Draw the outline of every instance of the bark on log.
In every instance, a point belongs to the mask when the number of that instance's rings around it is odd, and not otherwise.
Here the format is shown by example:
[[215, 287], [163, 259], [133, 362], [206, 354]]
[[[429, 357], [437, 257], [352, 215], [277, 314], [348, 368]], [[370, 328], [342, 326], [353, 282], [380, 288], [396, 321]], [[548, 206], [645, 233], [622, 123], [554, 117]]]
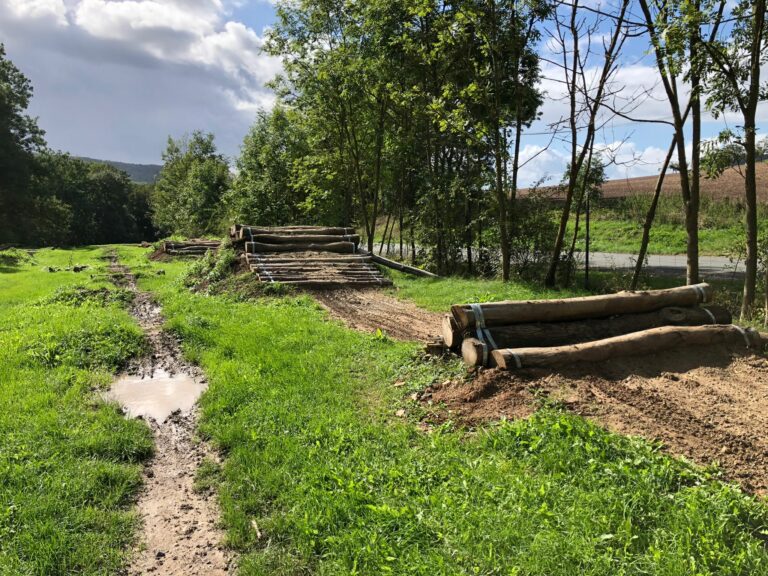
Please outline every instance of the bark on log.
[[370, 263], [372, 259], [368, 256], [346, 255], [340, 254], [336, 256], [313, 256], [305, 258], [285, 257], [274, 256], [260, 257], [253, 254], [247, 254], [251, 262], [256, 263], [279, 264], [327, 263], [332, 264], [361, 263]]
[[[550, 322], [591, 318], [602, 318], [623, 314], [647, 312], [670, 306], [693, 306], [710, 300], [713, 291], [707, 283], [670, 289], [639, 292], [622, 292], [614, 294], [555, 300], [509, 301], [480, 304], [486, 326], [498, 326], [530, 322]], [[466, 330], [476, 325], [475, 315], [469, 305], [453, 305], [451, 310], [460, 328]]]
[[457, 350], [461, 347], [463, 335], [456, 322], [453, 316], [448, 314], [443, 317], [441, 325], [441, 332], [445, 345], [450, 349]]
[[712, 325], [710, 326], [680, 327], [666, 326], [591, 342], [566, 346], [505, 349], [494, 350], [491, 354], [499, 368], [510, 370], [532, 367], [556, 367], [581, 362], [601, 362], [614, 358], [645, 355], [687, 346], [727, 345], [750, 350], [762, 350], [763, 343], [758, 332], [751, 329], [745, 329], [732, 325]]
[[373, 261], [384, 266], [406, 273], [421, 277], [434, 278], [439, 278], [439, 276], [428, 271], [388, 259], [377, 254], [371, 253], [371, 257]]
[[252, 236], [263, 234], [297, 235], [295, 236], [308, 235], [350, 235], [355, 234], [355, 229], [348, 227], [264, 227], [242, 226], [236, 231], [235, 237], [244, 240], [250, 240]]
[[316, 244], [328, 243], [333, 243], [341, 241], [349, 242], [360, 243], [360, 236], [356, 234], [344, 235], [327, 235], [313, 234], [299, 235], [277, 234], [255, 234], [252, 241], [262, 243], [275, 244], [318, 243]]
[[325, 244], [271, 244], [252, 242], [246, 242], [246, 251], [252, 253], [287, 252], [324, 252], [347, 253], [354, 253], [356, 248], [354, 243], [350, 242], [337, 242]]

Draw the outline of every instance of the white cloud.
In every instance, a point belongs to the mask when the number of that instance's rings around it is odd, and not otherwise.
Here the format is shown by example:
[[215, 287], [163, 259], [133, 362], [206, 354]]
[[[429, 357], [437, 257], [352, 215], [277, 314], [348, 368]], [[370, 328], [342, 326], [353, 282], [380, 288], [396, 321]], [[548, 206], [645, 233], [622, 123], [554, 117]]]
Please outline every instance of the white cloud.
[[3, 0], [8, 3], [8, 7], [13, 14], [18, 18], [41, 19], [49, 19], [61, 26], [65, 26], [68, 24], [67, 17], [67, 9], [63, 0]]

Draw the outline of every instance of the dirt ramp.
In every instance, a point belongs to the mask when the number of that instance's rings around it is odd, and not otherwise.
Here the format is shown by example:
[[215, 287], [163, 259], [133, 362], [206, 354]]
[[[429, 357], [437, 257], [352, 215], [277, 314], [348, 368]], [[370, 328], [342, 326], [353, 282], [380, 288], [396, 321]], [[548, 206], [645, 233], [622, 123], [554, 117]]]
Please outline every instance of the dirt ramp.
[[400, 300], [374, 289], [358, 290], [338, 289], [331, 291], [317, 291], [312, 294], [317, 300], [334, 318], [339, 319], [351, 328], [365, 332], [374, 332], [378, 329], [390, 337], [401, 340], [424, 341], [439, 334], [442, 315], [427, 311], [408, 301]]
[[473, 382], [447, 384], [428, 391], [425, 397], [435, 404], [443, 403], [452, 414], [467, 423], [527, 416], [538, 406], [537, 396], [560, 402], [574, 412], [592, 419], [616, 432], [663, 441], [669, 452], [686, 457], [702, 465], [719, 463], [728, 478], [741, 484], [745, 489], [764, 495], [768, 494], [768, 399], [768, 360], [762, 357], [733, 355], [720, 347], [684, 350], [647, 357], [609, 361], [601, 365], [575, 366], [552, 373], [540, 370], [529, 370], [512, 374], [494, 370], [483, 371]]

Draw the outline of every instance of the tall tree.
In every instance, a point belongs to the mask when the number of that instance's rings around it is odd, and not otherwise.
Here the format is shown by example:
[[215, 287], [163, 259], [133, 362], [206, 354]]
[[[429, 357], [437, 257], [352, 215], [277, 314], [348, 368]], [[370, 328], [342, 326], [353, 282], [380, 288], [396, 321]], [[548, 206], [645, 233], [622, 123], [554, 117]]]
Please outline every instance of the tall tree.
[[223, 156], [217, 153], [213, 134], [196, 131], [190, 136], [175, 140], [169, 137], [166, 150], [163, 154], [164, 164], [155, 187], [152, 203], [154, 224], [163, 233], [174, 233], [191, 236], [216, 231], [220, 223], [217, 218], [221, 215], [221, 199], [229, 184], [229, 166]]
[[768, 61], [768, 33], [766, 25], [766, 0], [740, 0], [732, 10], [733, 24], [729, 30], [724, 31], [721, 37], [704, 44], [712, 63], [704, 78], [708, 91], [707, 105], [716, 116], [728, 110], [740, 113], [743, 120], [743, 139], [738, 139], [745, 151], [745, 206], [746, 266], [741, 313], [742, 319], [749, 319], [755, 302], [758, 267], [758, 239], [756, 166], [757, 162], [756, 131], [757, 104], [762, 100], [768, 99], [768, 83], [761, 83], [761, 66]]
[[30, 80], [7, 58], [4, 45], [0, 43], [0, 241], [15, 241], [26, 240], [25, 231], [20, 228], [20, 214], [33, 209], [34, 199], [28, 195], [28, 183], [35, 153], [45, 148], [44, 133], [37, 125], [36, 119], [29, 116], [26, 112], [32, 96], [33, 90]]

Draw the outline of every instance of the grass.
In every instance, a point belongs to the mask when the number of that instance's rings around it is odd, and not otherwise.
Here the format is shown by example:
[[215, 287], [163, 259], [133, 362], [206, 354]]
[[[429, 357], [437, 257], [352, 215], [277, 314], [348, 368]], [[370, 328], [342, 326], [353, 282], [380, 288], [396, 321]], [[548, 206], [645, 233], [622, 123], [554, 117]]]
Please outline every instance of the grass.
[[[125, 300], [106, 285], [90, 279], [88, 274], [103, 269], [102, 250], [85, 249], [77, 250], [40, 250], [33, 258], [6, 262], [0, 273], [0, 575], [116, 574], [120, 571], [138, 524], [130, 506], [141, 483], [141, 462], [152, 453], [151, 433], [142, 422], [125, 420], [117, 408], [100, 400], [97, 393], [110, 383], [111, 373], [145, 348], [144, 337], [122, 306]], [[47, 267], [64, 268], [73, 264], [91, 265], [89, 273], [47, 272]]]
[[572, 290], [547, 289], [532, 283], [522, 281], [514, 282], [504, 282], [500, 280], [490, 280], [450, 277], [435, 279], [427, 279], [413, 276], [387, 269], [386, 274], [392, 279], [395, 285], [391, 292], [398, 297], [411, 300], [421, 307], [436, 312], [448, 312], [452, 304], [468, 302], [485, 302], [503, 300], [521, 300], [555, 298], [579, 295], [580, 292]]
[[[222, 467], [207, 462], [198, 483], [217, 488], [229, 544], [240, 552], [240, 575], [349, 574], [615, 575], [620, 574], [707, 575], [768, 575], [768, 553], [765, 546], [768, 512], [765, 505], [718, 481], [715, 474], [662, 454], [657, 445], [611, 434], [574, 415], [545, 407], [530, 419], [487, 426], [472, 432], [448, 423], [424, 434], [414, 425], [422, 410], [408, 395], [436, 380], [461, 377], [458, 362], [424, 361], [414, 345], [351, 331], [333, 321], [307, 296], [270, 297], [244, 303], [233, 297], [191, 294], [182, 287], [185, 264], [163, 263], [166, 275], [142, 274], [140, 286], [155, 292], [163, 304], [168, 326], [182, 337], [185, 353], [204, 368], [211, 385], [202, 398], [201, 432], [221, 448], [225, 456]], [[466, 294], [534, 295], [532, 288], [398, 280], [400, 292], [436, 309], [461, 297], [448, 291], [455, 288]], [[124, 260], [139, 265], [143, 255], [138, 249], [120, 248]]]

